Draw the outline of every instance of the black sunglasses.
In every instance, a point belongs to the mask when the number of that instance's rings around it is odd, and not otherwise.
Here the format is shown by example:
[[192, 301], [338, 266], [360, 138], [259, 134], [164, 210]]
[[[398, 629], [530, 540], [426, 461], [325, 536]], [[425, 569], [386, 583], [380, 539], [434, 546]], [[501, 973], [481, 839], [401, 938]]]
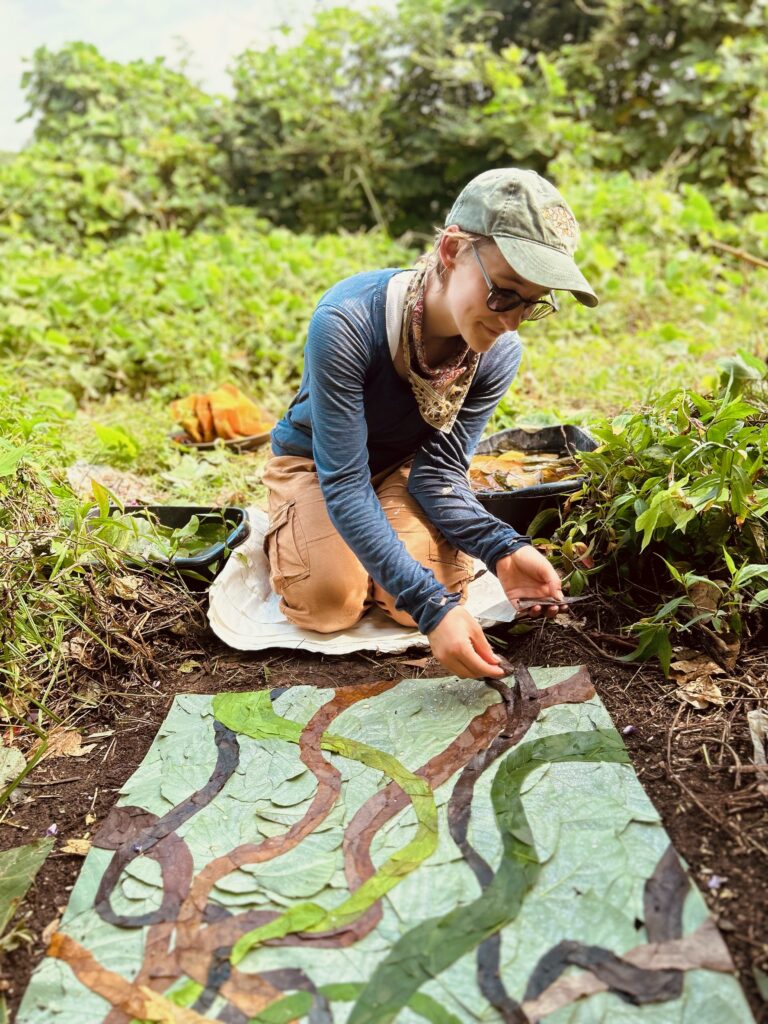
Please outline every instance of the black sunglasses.
[[472, 249], [486, 284], [489, 290], [486, 302], [489, 309], [495, 312], [501, 313], [510, 311], [522, 305], [524, 306], [522, 319], [531, 321], [538, 320], [558, 311], [558, 306], [553, 294], [549, 292], [549, 299], [540, 299], [535, 301], [527, 300], [514, 290], [501, 288], [493, 284], [483, 264], [474, 242], [472, 242]]

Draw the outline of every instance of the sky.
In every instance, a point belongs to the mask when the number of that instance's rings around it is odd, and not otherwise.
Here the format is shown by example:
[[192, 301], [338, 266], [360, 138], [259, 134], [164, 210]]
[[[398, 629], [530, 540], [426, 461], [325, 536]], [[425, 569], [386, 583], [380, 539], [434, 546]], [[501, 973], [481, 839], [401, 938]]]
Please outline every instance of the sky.
[[[26, 110], [20, 80], [25, 67], [24, 58], [29, 58], [39, 45], [54, 49], [74, 40], [94, 43], [106, 58], [123, 62], [164, 56], [177, 66], [182, 48], [192, 52], [188, 73], [210, 92], [228, 92], [226, 68], [233, 58], [249, 46], [260, 47], [285, 38], [275, 30], [283, 23], [297, 29], [310, 20], [313, 11], [332, 4], [327, 0], [0, 0], [0, 150], [18, 150], [30, 139], [32, 121], [15, 121]], [[369, 0], [341, 0], [345, 6], [370, 7]], [[394, 6], [393, 0], [378, 0], [378, 6]]]

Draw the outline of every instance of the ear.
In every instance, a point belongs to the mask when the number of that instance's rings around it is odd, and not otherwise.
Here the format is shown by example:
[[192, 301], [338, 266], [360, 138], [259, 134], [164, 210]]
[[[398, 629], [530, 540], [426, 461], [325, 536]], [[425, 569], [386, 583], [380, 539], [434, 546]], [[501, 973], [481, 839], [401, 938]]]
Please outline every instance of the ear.
[[456, 237], [456, 233], [462, 229], [455, 225], [451, 225], [446, 228], [440, 240], [438, 251], [440, 261], [447, 270], [451, 270], [454, 268], [460, 243], [460, 239]]

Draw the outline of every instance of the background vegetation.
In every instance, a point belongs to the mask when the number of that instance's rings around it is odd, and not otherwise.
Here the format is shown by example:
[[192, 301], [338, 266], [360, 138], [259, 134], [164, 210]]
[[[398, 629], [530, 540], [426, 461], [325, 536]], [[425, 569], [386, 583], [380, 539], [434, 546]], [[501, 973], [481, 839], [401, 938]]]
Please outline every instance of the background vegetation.
[[[298, 42], [240, 54], [232, 66], [233, 96], [211, 96], [162, 61], [115, 64], [86, 42], [34, 53], [23, 81], [35, 138], [24, 151], [0, 159], [0, 505], [0, 542], [7, 571], [0, 576], [2, 714], [23, 716], [33, 701], [51, 708], [62, 698], [70, 669], [61, 647], [86, 628], [93, 644], [109, 645], [81, 564], [83, 504], [75, 499], [64, 472], [76, 460], [107, 463], [142, 474], [144, 484], [169, 502], [250, 500], [258, 496], [259, 458], [184, 454], [167, 444], [170, 399], [231, 378], [279, 414], [298, 380], [305, 327], [318, 297], [335, 280], [363, 268], [411, 263], [467, 178], [492, 165], [517, 164], [548, 174], [568, 197], [584, 228], [581, 263], [602, 300], [595, 312], [566, 301], [558, 320], [526, 327], [524, 368], [494, 420], [494, 428], [523, 420], [587, 422], [607, 442], [605, 461], [589, 463], [592, 488], [556, 540], [565, 565], [579, 537], [591, 540], [593, 567], [572, 580], [581, 587], [599, 566], [633, 565], [639, 574], [659, 554], [682, 563], [659, 584], [683, 600], [660, 615], [637, 604], [642, 655], [665, 653], [670, 634], [692, 623], [689, 573], [725, 578], [728, 613], [700, 622], [718, 637], [743, 626], [732, 617], [762, 603], [760, 573], [736, 576], [744, 565], [763, 564], [764, 500], [758, 499], [765, 447], [760, 394], [743, 401], [720, 380], [719, 359], [740, 350], [754, 381], [764, 374], [765, 261], [768, 256], [768, 43], [763, 0], [670, 0], [605, 0], [600, 6], [508, 0], [489, 13], [477, 0], [402, 0], [395, 14], [331, 9], [320, 14]], [[631, 442], [616, 415], [637, 415], [651, 433], [632, 433], [633, 459], [666, 438], [667, 473], [672, 465], [668, 435], [690, 436], [690, 418], [707, 421], [698, 405], [713, 393], [736, 414], [711, 446], [704, 426], [705, 455], [733, 446], [749, 452], [737, 509], [733, 500], [734, 461], [718, 465], [723, 486], [707, 500], [730, 511], [719, 535], [679, 552], [673, 545], [691, 533], [696, 500], [659, 482], [662, 471], [623, 476], [608, 441]], [[50, 560], [51, 538], [74, 547], [72, 557]], [[605, 543], [607, 522], [620, 512], [620, 543]], [[668, 512], [648, 527], [654, 487]], [[700, 460], [685, 464], [692, 477], [714, 473]]]

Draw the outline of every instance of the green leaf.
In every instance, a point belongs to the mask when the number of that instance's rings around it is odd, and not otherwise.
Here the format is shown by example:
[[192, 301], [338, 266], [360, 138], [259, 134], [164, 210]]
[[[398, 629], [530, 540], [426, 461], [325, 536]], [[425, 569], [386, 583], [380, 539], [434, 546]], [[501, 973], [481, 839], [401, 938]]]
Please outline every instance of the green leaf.
[[757, 578], [764, 579], [768, 579], [768, 564], [751, 564], [740, 567], [733, 576], [733, 584], [734, 588], [740, 588], [753, 579]]
[[727, 567], [732, 578], [736, 572], [736, 567], [735, 563], [733, 559], [725, 547], [723, 547], [723, 557]]
[[672, 649], [668, 627], [658, 624], [641, 624], [636, 628], [641, 637], [638, 645], [633, 651], [626, 655], [620, 656], [618, 660], [628, 662], [649, 660], [655, 656], [659, 660], [665, 675], [668, 675], [672, 654]]
[[94, 478], [91, 481], [91, 489], [98, 506], [100, 517], [105, 520], [109, 518], [110, 506], [110, 491]]
[[659, 519], [662, 514], [662, 510], [658, 503], [654, 506], [651, 506], [638, 517], [635, 524], [637, 529], [643, 532], [643, 537], [640, 550], [643, 551], [651, 541]]
[[107, 449], [116, 451], [130, 459], [139, 454], [140, 447], [137, 441], [121, 426], [110, 426], [94, 423], [93, 428], [98, 438]]
[[4, 440], [0, 439], [0, 478], [14, 474], [19, 464], [26, 454], [27, 450], [25, 447], [15, 446]]
[[33, 881], [39, 869], [54, 846], [54, 839], [38, 839], [24, 846], [13, 848], [0, 854], [0, 936], [1, 938]]

